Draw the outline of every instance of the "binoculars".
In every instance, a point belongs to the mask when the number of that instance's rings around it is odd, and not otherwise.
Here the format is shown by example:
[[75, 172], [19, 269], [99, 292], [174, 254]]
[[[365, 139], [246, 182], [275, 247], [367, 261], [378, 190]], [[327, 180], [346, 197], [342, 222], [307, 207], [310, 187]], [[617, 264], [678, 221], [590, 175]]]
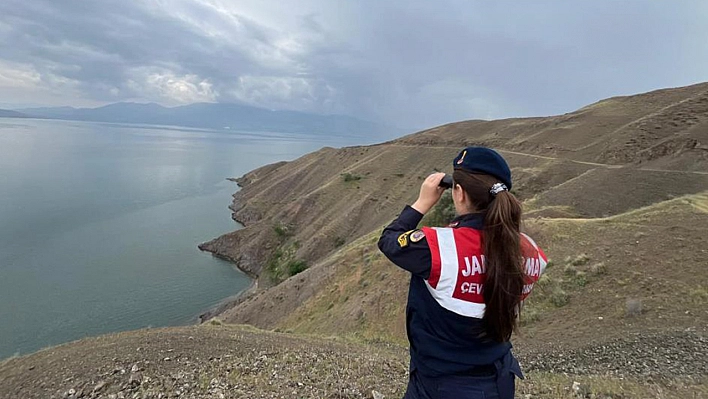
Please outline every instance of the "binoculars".
[[447, 174], [445, 174], [445, 175], [441, 181], [440, 180], [439, 187], [446, 189], [447, 189], [451, 188], [453, 184], [453, 180], [451, 175]]

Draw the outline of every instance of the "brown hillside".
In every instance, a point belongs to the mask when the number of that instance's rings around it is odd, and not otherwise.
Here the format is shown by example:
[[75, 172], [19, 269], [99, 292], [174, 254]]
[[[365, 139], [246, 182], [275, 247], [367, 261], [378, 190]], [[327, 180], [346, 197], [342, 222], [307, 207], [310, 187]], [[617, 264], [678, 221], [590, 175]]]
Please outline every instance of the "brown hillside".
[[[561, 359], [591, 345], [590, 352], [605, 348], [610, 340], [651, 332], [662, 345], [670, 345], [675, 334], [697, 333], [697, 340], [686, 344], [686, 351], [706, 352], [704, 325], [708, 325], [708, 279], [706, 238], [708, 229], [708, 83], [688, 87], [609, 99], [561, 116], [490, 121], [469, 121], [442, 126], [379, 145], [338, 149], [326, 148], [291, 162], [263, 167], [238, 179], [243, 188], [234, 197], [233, 216], [247, 227], [203, 244], [201, 248], [227, 258], [258, 278], [258, 288], [228, 308], [218, 317], [229, 323], [248, 323], [262, 328], [311, 334], [342, 335], [358, 339], [406, 343], [404, 312], [409, 277], [386, 260], [374, 245], [383, 226], [416, 197], [421, 180], [434, 170], [450, 171], [450, 160], [466, 145], [488, 145], [500, 150], [512, 168], [515, 193], [524, 200], [527, 228], [553, 261], [522, 314], [523, 334], [515, 340], [520, 352], [539, 353], [552, 349]], [[299, 261], [306, 261], [310, 269], [289, 278]]]
[[[524, 334], [517, 342], [518, 346], [534, 348], [548, 344], [576, 347], [598, 339], [597, 328], [602, 327], [602, 339], [622, 336], [631, 332], [662, 331], [668, 328], [679, 330], [708, 325], [706, 270], [708, 223], [708, 193], [679, 198], [609, 218], [587, 219], [527, 219], [527, 228], [545, 247], [553, 262], [524, 313]], [[389, 262], [375, 247], [378, 231], [363, 237], [304, 272], [271, 289], [259, 292], [220, 316], [224, 321], [249, 323], [262, 328], [329, 335], [349, 335], [366, 339], [384, 339], [405, 343], [405, 322], [404, 311], [407, 293], [408, 276]], [[641, 313], [627, 317], [627, 300], [641, 302]], [[567, 303], [553, 304], [559, 290], [565, 293]]]
[[[291, 259], [316, 263], [334, 252], [338, 247], [384, 226], [405, 204], [415, 198], [420, 181], [434, 170], [450, 171], [449, 162], [463, 146], [470, 144], [490, 145], [501, 151], [512, 167], [515, 181], [514, 191], [523, 199], [530, 199], [529, 210], [548, 216], [608, 216], [677, 196], [703, 191], [708, 182], [708, 108], [703, 107], [708, 90], [708, 83], [686, 87], [606, 100], [569, 114], [554, 117], [464, 122], [442, 126], [379, 145], [338, 149], [326, 148], [290, 162], [270, 165], [249, 173], [240, 179], [242, 190], [236, 194], [233, 205], [234, 219], [244, 223], [247, 227], [204, 244], [199, 247], [233, 261], [241, 268], [258, 277], [279, 247]], [[642, 157], [629, 159], [605, 155], [623, 153], [627, 141], [641, 136], [644, 144], [637, 145], [635, 154], [661, 147], [647, 164]], [[639, 121], [649, 119], [665, 128], [666, 135], [649, 137], [644, 134]], [[692, 146], [669, 146], [665, 143], [686, 139], [696, 140]], [[677, 124], [670, 115], [675, 111], [691, 123]], [[616, 162], [621, 159], [637, 162], [623, 165]], [[611, 164], [599, 162], [610, 158]]]
[[618, 164], [648, 161], [667, 156], [677, 156], [701, 163], [702, 170], [706, 169], [706, 148], [708, 136], [708, 82], [681, 88], [659, 90], [644, 94], [607, 99], [564, 115], [541, 118], [528, 118], [491, 121], [474, 121], [449, 124], [396, 140], [400, 143], [419, 145], [451, 145], [456, 146], [477, 144], [546, 156], [562, 157], [579, 161]]

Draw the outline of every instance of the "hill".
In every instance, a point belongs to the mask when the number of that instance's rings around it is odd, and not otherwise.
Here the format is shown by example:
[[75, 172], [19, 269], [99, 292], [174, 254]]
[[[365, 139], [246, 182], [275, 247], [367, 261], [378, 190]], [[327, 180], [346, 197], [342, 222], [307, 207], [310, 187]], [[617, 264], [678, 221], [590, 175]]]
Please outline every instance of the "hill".
[[[259, 277], [277, 249], [313, 265], [340, 250], [341, 246], [380, 229], [392, 219], [405, 203], [415, 199], [420, 181], [434, 170], [449, 170], [450, 160], [466, 145], [485, 145], [498, 149], [511, 165], [515, 182], [514, 192], [525, 201], [527, 215], [536, 217], [559, 215], [565, 217], [608, 217], [684, 195], [700, 193], [708, 188], [708, 83], [690, 87], [606, 100], [572, 113], [556, 117], [463, 122], [439, 127], [378, 145], [337, 149], [325, 148], [288, 163], [280, 163], [260, 168], [238, 179], [241, 190], [234, 195], [233, 218], [247, 227], [204, 244], [200, 247], [233, 261], [242, 269]], [[641, 122], [658, 116], [665, 122], [650, 139]], [[691, 109], [690, 116], [666, 116], [667, 109], [676, 109]], [[674, 130], [674, 119], [688, 119], [682, 130]], [[622, 150], [629, 144], [643, 142], [632, 153]], [[267, 278], [259, 278], [259, 283], [268, 286]], [[549, 140], [549, 130], [555, 132]]]
[[364, 135], [371, 137], [385, 133], [391, 135], [396, 129], [371, 122], [343, 115], [322, 115], [293, 111], [280, 111], [230, 103], [199, 103], [174, 107], [166, 107], [153, 103], [130, 103], [124, 102], [93, 108], [56, 107], [23, 109], [22, 112], [33, 117], [53, 119], [121, 123], [164, 125], [214, 129], [230, 129], [244, 131], [271, 131], [291, 133], [315, 133], [321, 134]]
[[[498, 149], [510, 163], [515, 181], [514, 192], [525, 202], [526, 228], [546, 249], [555, 266], [550, 268], [524, 313], [524, 334], [515, 341], [519, 350], [542, 351], [550, 347], [569, 351], [648, 331], [667, 337], [708, 325], [704, 238], [708, 232], [708, 83], [693, 86], [605, 100], [562, 116], [453, 123], [377, 145], [337, 149], [326, 148], [291, 162], [265, 166], [237, 179], [242, 189], [234, 195], [233, 218], [247, 226], [199, 246], [229, 260], [258, 279], [258, 289], [221, 309], [220, 318], [229, 323], [247, 323], [261, 328], [302, 333], [344, 335], [359, 339], [405, 343], [404, 310], [408, 276], [389, 263], [374, 246], [381, 229], [407, 204], [415, 200], [421, 180], [434, 170], [450, 171], [449, 161], [466, 145], [486, 145]], [[310, 268], [292, 276], [305, 263]]]
[[28, 116], [22, 113], [16, 111], [0, 109], [0, 118], [27, 118]]
[[[201, 326], [131, 332], [91, 338], [4, 362], [0, 367], [0, 395], [34, 397], [68, 397], [108, 395], [151, 397], [181, 393], [193, 397], [316, 397], [345, 398], [374, 397], [372, 389], [389, 397], [400, 397], [405, 384], [407, 361], [404, 311], [409, 277], [382, 256], [375, 244], [382, 228], [407, 204], [415, 200], [421, 180], [434, 170], [449, 171], [452, 158], [466, 145], [485, 145], [499, 149], [512, 167], [515, 193], [525, 202], [525, 229], [541, 244], [552, 261], [522, 313], [522, 333], [513, 342], [529, 379], [519, 385], [519, 394], [537, 398], [621, 398], [708, 397], [708, 312], [707, 257], [708, 209], [708, 83], [605, 100], [561, 116], [461, 122], [438, 127], [377, 145], [322, 149], [293, 161], [264, 166], [236, 179], [241, 188], [234, 196], [232, 217], [246, 226], [201, 245], [202, 249], [229, 260], [256, 279], [255, 287], [247, 294], [204, 315], [204, 320], [217, 317]], [[232, 324], [247, 324], [267, 331], [238, 327]]]

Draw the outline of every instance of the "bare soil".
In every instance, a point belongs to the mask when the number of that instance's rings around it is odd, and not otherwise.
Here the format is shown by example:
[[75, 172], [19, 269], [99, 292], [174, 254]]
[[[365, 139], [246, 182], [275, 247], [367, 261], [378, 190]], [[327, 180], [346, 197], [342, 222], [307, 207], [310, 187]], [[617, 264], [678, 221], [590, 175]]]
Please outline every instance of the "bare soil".
[[[141, 330], [90, 338], [43, 350], [28, 356], [10, 359], [0, 363], [0, 397], [5, 398], [252, 398], [401, 398], [407, 381], [408, 358], [406, 348], [386, 343], [360, 343], [339, 339], [329, 339], [259, 331], [251, 327], [210, 323], [202, 326]], [[638, 334], [623, 340], [612, 340], [600, 346], [587, 346], [570, 353], [554, 350], [535, 353], [519, 351], [519, 357], [527, 372], [527, 379], [517, 384], [518, 397], [545, 398], [650, 398], [683, 397], [703, 398], [707, 394], [705, 357], [708, 353], [705, 336], [690, 332], [661, 335]]]

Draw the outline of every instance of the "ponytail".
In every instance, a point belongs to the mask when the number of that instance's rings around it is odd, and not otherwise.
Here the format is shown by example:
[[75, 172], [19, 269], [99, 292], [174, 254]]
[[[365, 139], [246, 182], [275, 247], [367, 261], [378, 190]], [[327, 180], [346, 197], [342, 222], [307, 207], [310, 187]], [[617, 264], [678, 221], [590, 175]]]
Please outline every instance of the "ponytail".
[[520, 240], [521, 205], [517, 198], [508, 191], [504, 190], [495, 195], [490, 194], [490, 188], [499, 181], [490, 175], [470, 173], [459, 169], [453, 172], [453, 180], [465, 190], [477, 210], [486, 212], [484, 224], [483, 249], [486, 260], [486, 276], [483, 292], [485, 303], [485, 312], [483, 319], [487, 336], [499, 342], [508, 341], [517, 327], [517, 317], [519, 312], [522, 292], [525, 281]]
[[521, 205], [514, 195], [507, 191], [500, 191], [489, 205], [486, 213], [483, 243], [486, 260], [486, 279], [484, 285], [483, 295], [485, 300], [485, 309], [484, 319], [488, 334], [498, 341], [508, 341], [513, 333], [517, 328], [517, 318], [524, 282], [524, 277], [520, 239]]

